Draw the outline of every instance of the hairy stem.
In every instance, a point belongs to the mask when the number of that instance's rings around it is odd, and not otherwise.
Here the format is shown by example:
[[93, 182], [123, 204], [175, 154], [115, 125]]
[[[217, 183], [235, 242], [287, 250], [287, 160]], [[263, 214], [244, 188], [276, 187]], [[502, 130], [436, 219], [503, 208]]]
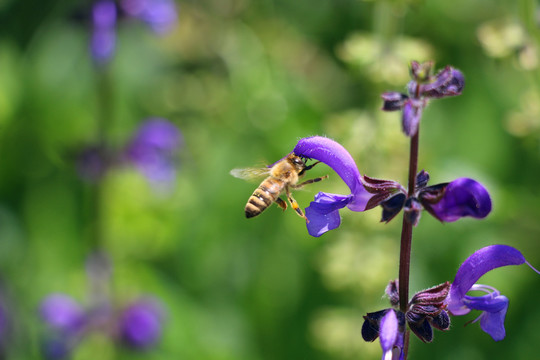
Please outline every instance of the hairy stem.
[[[412, 225], [404, 215], [402, 226], [399, 271], [399, 300], [400, 310], [405, 313], [407, 309], [409, 294], [410, 254], [411, 256], [412, 230]], [[418, 163], [418, 155], [419, 131], [411, 138], [410, 147], [409, 167], [408, 188], [408, 197], [412, 196], [414, 193], [416, 185], [416, 178]], [[407, 359], [409, 341], [408, 330], [407, 329], [404, 339], [404, 359]]]

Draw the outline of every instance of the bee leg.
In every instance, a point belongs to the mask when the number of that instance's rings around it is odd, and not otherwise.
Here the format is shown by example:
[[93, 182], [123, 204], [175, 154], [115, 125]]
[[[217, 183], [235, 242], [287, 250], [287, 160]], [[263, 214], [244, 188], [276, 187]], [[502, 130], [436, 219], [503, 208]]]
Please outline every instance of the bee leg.
[[316, 162], [311, 165], [307, 166], [303, 169], [302, 170], [299, 174], [301, 176], [303, 176], [305, 172], [306, 171], [311, 169], [316, 165], [321, 162], [319, 161]]
[[326, 175], [324, 176], [312, 179], [307, 180], [299, 184], [294, 185], [290, 186], [294, 189], [299, 189], [306, 185], [321, 181], [329, 177]]
[[306, 222], [310, 222], [309, 221], [305, 215], [302, 210], [299, 206], [296, 200], [293, 198], [288, 186], [285, 189], [287, 197], [288, 200], [292, 207], [298, 215], [306, 220]]
[[280, 197], [278, 197], [275, 201], [278, 206], [284, 211], [287, 209], [287, 203]]

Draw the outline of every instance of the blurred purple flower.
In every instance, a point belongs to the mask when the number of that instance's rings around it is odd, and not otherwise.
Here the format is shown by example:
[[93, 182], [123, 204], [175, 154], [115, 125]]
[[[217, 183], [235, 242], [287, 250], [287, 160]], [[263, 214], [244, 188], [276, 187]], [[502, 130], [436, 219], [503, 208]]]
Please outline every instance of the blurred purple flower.
[[361, 176], [354, 160], [344, 147], [338, 143], [328, 138], [319, 136], [311, 137], [300, 139], [292, 152], [301, 157], [315, 159], [324, 163], [333, 169], [342, 179], [347, 185], [352, 192], [348, 195], [343, 195], [321, 192], [316, 195], [314, 200], [305, 210], [308, 220], [307, 227], [310, 235], [317, 237], [330, 230], [337, 228], [341, 222], [341, 218], [338, 210], [346, 207], [354, 211], [365, 211], [369, 199], [373, 196], [365, 190], [361, 180]]
[[75, 300], [68, 296], [63, 294], [52, 294], [43, 300], [40, 306], [40, 314], [42, 318], [50, 327], [65, 333], [71, 333], [80, 330], [84, 325], [86, 321], [86, 316], [85, 311]]
[[178, 18], [176, 6], [174, 0], [121, 0], [121, 6], [127, 15], [141, 20], [148, 24], [153, 31], [159, 34], [163, 34], [170, 31], [177, 24]]
[[149, 118], [140, 126], [135, 135], [127, 147], [126, 152], [127, 157], [139, 170], [144, 175], [152, 182], [171, 182], [175, 179], [176, 165], [176, 156], [178, 151], [183, 145], [183, 138], [181, 133], [175, 125], [165, 119], [159, 118]]
[[92, 13], [92, 22], [93, 26], [90, 45], [90, 51], [94, 60], [100, 65], [107, 63], [112, 57], [115, 51], [116, 35], [116, 31], [117, 9], [114, 1], [110, 0], [100, 0], [93, 4]]
[[413, 80], [411, 80], [407, 86], [408, 94], [404, 94], [397, 92], [386, 92], [382, 94], [383, 104], [382, 110], [387, 111], [393, 111], [402, 110], [402, 128], [405, 134], [410, 137], [414, 136], [417, 132], [423, 110], [427, 105], [429, 99], [446, 97], [460, 95], [463, 90], [465, 82], [463, 74], [458, 70], [452, 67], [448, 66], [435, 75], [431, 75], [433, 63], [429, 62], [421, 64], [414, 61], [411, 64], [411, 73]]
[[137, 301], [128, 306], [123, 312], [119, 319], [120, 335], [124, 343], [131, 347], [139, 349], [145, 349], [156, 344], [161, 336], [163, 316], [163, 310], [160, 304], [154, 299], [145, 298]]
[[[505, 266], [526, 264], [539, 274], [538, 270], [534, 269], [517, 249], [506, 245], [492, 245], [478, 250], [465, 260], [458, 270], [449, 292], [446, 302], [448, 311], [453, 315], [457, 316], [466, 314], [473, 310], [479, 310], [483, 313], [473, 322], [480, 320], [480, 325], [482, 330], [487, 333], [496, 341], [502, 340], [505, 336], [504, 322], [508, 306], [508, 300], [505, 296], [501, 295], [499, 291], [492, 287], [474, 283], [488, 272], [494, 269]], [[470, 291], [483, 291], [486, 295], [481, 296], [473, 296], [465, 295]]]
[[47, 296], [40, 305], [39, 312], [49, 331], [46, 336], [42, 349], [45, 356], [50, 359], [61, 359], [68, 358], [73, 350], [89, 335], [98, 332], [107, 337], [115, 344], [119, 346], [128, 346], [137, 350], [146, 350], [158, 342], [162, 332], [162, 322], [164, 318], [164, 308], [157, 298], [143, 297], [129, 303], [124, 307], [118, 308], [114, 306], [117, 301], [110, 296], [110, 282], [111, 264], [107, 254], [100, 252], [95, 252], [88, 257], [86, 265], [90, 284], [89, 295], [86, 300], [87, 306], [83, 307], [68, 295], [58, 293]]

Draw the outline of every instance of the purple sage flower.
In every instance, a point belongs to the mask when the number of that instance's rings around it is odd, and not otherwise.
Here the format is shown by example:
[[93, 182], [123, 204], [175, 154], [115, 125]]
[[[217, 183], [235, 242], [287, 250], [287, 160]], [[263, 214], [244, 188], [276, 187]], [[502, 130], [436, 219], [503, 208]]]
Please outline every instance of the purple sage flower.
[[[473, 321], [475, 322], [479, 320], [481, 329], [488, 334], [496, 341], [502, 340], [505, 336], [504, 322], [508, 306], [508, 299], [496, 289], [492, 287], [476, 283], [483, 275], [492, 270], [503, 266], [527, 264], [535, 271], [540, 274], [540, 272], [530, 265], [519, 251], [512, 247], [505, 245], [491, 245], [478, 250], [465, 260], [458, 270], [454, 280], [450, 288], [449, 294], [446, 300], [447, 309], [451, 314], [456, 316], [468, 314], [472, 310], [480, 310], [481, 314]], [[466, 294], [470, 291], [481, 291], [486, 294], [482, 296], [471, 296]]]
[[127, 157], [138, 169], [138, 170], [152, 182], [157, 183], [165, 182], [170, 183], [175, 179], [176, 165], [175, 166], [177, 151], [183, 146], [183, 140], [182, 135], [176, 126], [167, 120], [160, 118], [149, 118], [140, 126], [126, 150]]
[[152, 299], [141, 299], [129, 305], [123, 312], [120, 318], [120, 335], [124, 343], [131, 347], [139, 349], [145, 349], [155, 344], [161, 336], [163, 316], [163, 310], [159, 303]]
[[429, 194], [425, 192], [420, 196], [423, 201], [424, 208], [442, 222], [453, 222], [463, 217], [468, 216], [479, 219], [486, 217], [491, 212], [492, 206], [490, 196], [485, 187], [475, 180], [468, 178], [459, 178], [446, 185], [443, 195], [438, 202], [430, 203]]
[[369, 199], [373, 196], [364, 189], [361, 180], [361, 176], [353, 158], [343, 146], [331, 139], [319, 136], [311, 137], [300, 139], [293, 151], [294, 154], [303, 157], [317, 160], [329, 166], [339, 175], [349, 188], [351, 193], [347, 195], [334, 194], [330, 193], [320, 192], [316, 195], [314, 200], [305, 210], [308, 220], [307, 227], [310, 235], [317, 237], [328, 231], [339, 227], [341, 220], [339, 209], [346, 207], [351, 210], [356, 211], [365, 211]]
[[417, 185], [414, 193], [409, 198], [406, 189], [398, 183], [393, 181], [376, 179], [365, 176], [362, 179], [365, 188], [374, 195], [369, 201], [367, 208], [369, 209], [379, 205], [383, 208], [382, 221], [387, 222], [392, 220], [403, 208], [408, 221], [416, 226], [420, 218], [421, 210], [425, 209], [433, 216], [442, 222], [453, 222], [467, 216], [479, 219], [486, 217], [491, 211], [492, 205], [490, 196], [486, 188], [478, 182], [469, 178], [459, 178], [449, 183], [444, 183], [428, 186], [429, 174], [423, 170], [417, 176]]
[[439, 98], [460, 95], [463, 90], [465, 82], [463, 74], [458, 70], [452, 67], [447, 66], [435, 75], [431, 75], [433, 65], [432, 61], [421, 64], [414, 61], [411, 64], [411, 71], [412, 79], [407, 86], [408, 94], [404, 94], [397, 92], [386, 92], [382, 94], [383, 104], [382, 110], [387, 111], [393, 111], [402, 110], [402, 127], [403, 131], [407, 136], [412, 137], [417, 133], [423, 109], [426, 107], [429, 99]]
[[117, 9], [114, 1], [110, 0], [100, 0], [93, 4], [92, 13], [92, 21], [93, 27], [90, 44], [90, 51], [97, 64], [102, 65], [108, 62], [114, 54], [116, 41], [116, 31]]
[[121, 6], [125, 13], [132, 17], [137, 18], [148, 24], [153, 31], [159, 34], [163, 34], [170, 31], [177, 23], [178, 19], [176, 6], [174, 1], [170, 0], [121, 0]]

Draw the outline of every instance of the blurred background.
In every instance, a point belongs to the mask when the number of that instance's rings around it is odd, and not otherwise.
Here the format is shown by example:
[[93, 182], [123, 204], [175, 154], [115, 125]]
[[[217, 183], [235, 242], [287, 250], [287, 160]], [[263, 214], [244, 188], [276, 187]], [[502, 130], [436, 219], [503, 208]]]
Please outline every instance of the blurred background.
[[[453, 279], [458, 266], [476, 249], [496, 243], [512, 245], [522, 251], [530, 263], [540, 268], [540, 129], [539, 8], [536, 0], [371, 0], [220, 0], [32, 1], [0, 0], [0, 348], [5, 359], [252, 359], [378, 359], [382, 354], [378, 343], [364, 343], [360, 334], [364, 314], [389, 307], [383, 295], [387, 282], [397, 277], [401, 220], [380, 224], [380, 208], [364, 213], [342, 212], [342, 227], [317, 238], [308, 236], [304, 222], [290, 210], [283, 213], [274, 205], [258, 218], [245, 220], [243, 207], [256, 185], [229, 176], [231, 168], [270, 164], [290, 152], [300, 137], [326, 135], [345, 145], [357, 162], [361, 173], [407, 183], [408, 140], [400, 132], [399, 113], [382, 113], [380, 92], [405, 90], [410, 60], [435, 60], [437, 69], [451, 64], [465, 73], [466, 85], [462, 96], [432, 102], [425, 112], [421, 125], [419, 167], [429, 171], [433, 185], [463, 176], [475, 178], [491, 191], [494, 212], [483, 221], [468, 219], [443, 225], [425, 213], [413, 235], [411, 293]], [[506, 320], [507, 337], [497, 344], [475, 324], [463, 326], [477, 314], [453, 318], [451, 332], [437, 332], [431, 345], [412, 337], [410, 359], [530, 359], [540, 341], [539, 276], [522, 265], [493, 271], [480, 281], [497, 288], [511, 300]], [[330, 175], [330, 179], [294, 194], [301, 206], [306, 208], [317, 191], [348, 193], [347, 187], [329, 167], [317, 166], [309, 176]]]

